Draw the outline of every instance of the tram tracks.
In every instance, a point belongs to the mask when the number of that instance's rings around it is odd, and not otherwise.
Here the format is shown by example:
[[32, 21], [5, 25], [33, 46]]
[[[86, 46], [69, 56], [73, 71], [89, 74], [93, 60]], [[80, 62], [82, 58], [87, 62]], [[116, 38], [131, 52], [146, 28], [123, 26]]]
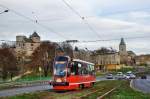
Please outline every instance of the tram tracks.
[[[112, 88], [103, 93], [103, 90], [106, 88], [101, 88], [90, 92], [79, 97], [73, 99], [86, 99], [90, 96], [94, 94], [98, 96], [97, 97], [96, 99], [104, 99], [104, 97], [105, 97], [111, 93], [119, 87], [120, 87], [120, 85], [116, 87], [114, 87]], [[100, 95], [100, 96], [99, 97], [99, 95]]]
[[92, 94], [96, 93], [104, 89], [105, 88], [100, 88], [102, 89], [95, 90], [84, 95], [76, 98], [74, 99], [80, 99], [85, 98]]

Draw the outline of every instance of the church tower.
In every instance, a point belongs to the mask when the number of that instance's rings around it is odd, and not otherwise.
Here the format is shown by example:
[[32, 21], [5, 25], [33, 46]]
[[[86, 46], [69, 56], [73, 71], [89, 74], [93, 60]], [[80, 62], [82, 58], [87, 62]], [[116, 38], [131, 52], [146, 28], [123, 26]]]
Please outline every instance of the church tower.
[[127, 62], [127, 58], [128, 54], [127, 53], [126, 46], [125, 42], [123, 38], [121, 38], [121, 41], [119, 45], [119, 49], [120, 59], [120, 63], [122, 64], [126, 64]]
[[127, 54], [126, 47], [126, 45], [123, 38], [121, 38], [121, 41], [119, 45], [119, 50], [120, 54], [124, 54], [123, 55]]

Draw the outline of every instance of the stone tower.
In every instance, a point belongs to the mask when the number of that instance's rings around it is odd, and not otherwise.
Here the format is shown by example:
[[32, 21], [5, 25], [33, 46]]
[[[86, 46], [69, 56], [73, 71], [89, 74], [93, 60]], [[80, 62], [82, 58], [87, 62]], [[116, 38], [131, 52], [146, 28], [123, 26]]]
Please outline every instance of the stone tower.
[[41, 40], [40, 42], [40, 37], [35, 31], [32, 35], [31, 34], [29, 38], [25, 36], [16, 36], [16, 50], [15, 48], [17, 56], [21, 55], [21, 57], [23, 52], [24, 56], [28, 56], [27, 57], [32, 55], [32, 54], [36, 48], [40, 46]]
[[127, 62], [127, 55], [128, 57], [127, 53], [126, 46], [125, 42], [123, 38], [121, 38], [121, 41], [119, 45], [119, 49], [120, 59], [120, 63], [122, 64], [126, 64]]
[[123, 38], [121, 38], [121, 41], [119, 45], [119, 50], [120, 54], [127, 54], [126, 47], [126, 45]]
[[40, 42], [40, 37], [36, 32], [35, 30], [34, 33], [29, 37], [31, 38], [33, 42], [38, 43]]

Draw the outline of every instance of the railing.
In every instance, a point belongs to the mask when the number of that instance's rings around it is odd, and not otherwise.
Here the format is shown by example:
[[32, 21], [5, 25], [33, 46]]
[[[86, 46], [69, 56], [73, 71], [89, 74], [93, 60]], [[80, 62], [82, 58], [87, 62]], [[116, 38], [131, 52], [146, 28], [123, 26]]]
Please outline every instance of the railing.
[[43, 81], [40, 80], [36, 81], [29, 81], [15, 82], [11, 82], [1, 83], [0, 85], [0, 89], [6, 88], [5, 89], [13, 87], [22, 87], [33, 86], [46, 85], [47, 83], [47, 86], [49, 81], [47, 80]]

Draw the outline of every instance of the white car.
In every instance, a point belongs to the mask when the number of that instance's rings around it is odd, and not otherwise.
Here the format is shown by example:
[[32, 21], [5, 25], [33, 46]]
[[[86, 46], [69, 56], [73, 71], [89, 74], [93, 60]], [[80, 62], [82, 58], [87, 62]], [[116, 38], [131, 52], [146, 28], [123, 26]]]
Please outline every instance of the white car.
[[130, 77], [130, 79], [135, 79], [137, 77], [133, 74], [131, 74]]
[[127, 72], [126, 77], [126, 79], [135, 79], [137, 77], [131, 72]]
[[113, 75], [111, 74], [107, 74], [106, 77], [108, 79], [113, 79]]
[[126, 77], [122, 72], [118, 72], [115, 78], [118, 79], [125, 79]]

